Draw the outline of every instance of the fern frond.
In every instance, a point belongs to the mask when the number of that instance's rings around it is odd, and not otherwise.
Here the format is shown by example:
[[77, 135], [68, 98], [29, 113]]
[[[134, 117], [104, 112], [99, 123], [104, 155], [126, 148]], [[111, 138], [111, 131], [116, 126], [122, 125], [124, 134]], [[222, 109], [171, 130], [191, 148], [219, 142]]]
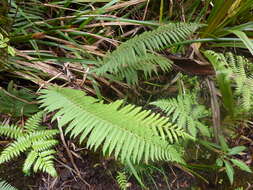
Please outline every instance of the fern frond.
[[242, 104], [245, 110], [249, 110], [253, 104], [252, 103], [253, 87], [253, 79], [251, 76], [247, 76], [245, 69], [245, 68], [248, 63], [248, 61], [244, 58], [241, 56], [236, 56], [231, 53], [225, 54], [231, 58], [232, 56], [235, 67], [231, 66], [231, 59], [227, 59], [228, 63], [232, 68], [234, 75], [234, 80], [236, 84], [236, 89], [235, 94], [241, 96], [242, 100]]
[[116, 173], [118, 174], [116, 178], [118, 184], [120, 188], [120, 190], [126, 190], [127, 188], [127, 182], [128, 184], [126, 173], [124, 172], [120, 172]]
[[[164, 70], [168, 70], [171, 64], [168, 61], [165, 65], [165, 58], [161, 57], [154, 58], [155, 55], [152, 55], [152, 52], [161, 50], [176, 43], [184, 41], [200, 27], [203, 25], [192, 23], [172, 23], [160, 27], [152, 31], [145, 32], [123, 43], [114, 51], [110, 53], [102, 60], [102, 64], [96, 69], [94, 71], [99, 75], [103, 75], [108, 72], [115, 74], [119, 73], [124, 74], [124, 77], [130, 80], [129, 75], [131, 76], [136, 75], [136, 67], [141, 68], [145, 67], [149, 67], [149, 73], [152, 67], [150, 67], [150, 62], [153, 62], [153, 66], [155, 65], [160, 66]], [[146, 61], [143, 63], [144, 59]]]
[[23, 134], [22, 129], [20, 127], [13, 125], [0, 125], [0, 135], [3, 135], [7, 137], [17, 139], [17, 138], [22, 136]]
[[232, 70], [228, 68], [228, 64], [224, 55], [223, 54], [219, 54], [209, 50], [207, 51], [205, 51], [204, 55], [207, 57], [213, 66], [215, 70], [216, 74], [217, 81], [220, 91], [221, 92], [224, 105], [230, 115], [233, 116], [235, 112], [235, 105], [233, 96], [232, 92], [231, 83]]
[[57, 173], [54, 167], [54, 163], [53, 162], [54, 156], [52, 155], [56, 153], [55, 150], [48, 150], [43, 152], [42, 152], [38, 154], [38, 157], [35, 163], [33, 168], [35, 172], [40, 171], [45, 172], [49, 174], [54, 177], [58, 176], [57, 175]]
[[38, 124], [41, 122], [42, 112], [40, 112], [35, 115], [29, 119], [27, 121], [25, 125], [25, 130], [21, 130], [21, 127], [13, 126], [0, 126], [0, 134], [4, 134], [10, 137], [15, 137], [16, 141], [12, 142], [9, 146], [2, 151], [0, 155], [0, 164], [8, 161], [18, 156], [25, 151], [30, 150], [23, 166], [23, 172], [29, 175], [32, 165], [34, 165], [35, 172], [39, 170], [46, 172], [53, 176], [56, 176], [56, 171], [53, 167], [53, 160], [52, 162], [53, 156], [51, 155], [56, 152], [50, 149], [57, 144], [57, 140], [52, 139], [57, 133], [58, 135], [58, 130], [48, 130]]
[[231, 53], [227, 53], [224, 55], [220, 53], [216, 53], [212, 51], [207, 51], [206, 50], [205, 55], [210, 61], [213, 65], [216, 71], [217, 78], [218, 82], [224, 101], [225, 106], [230, 110], [233, 111], [233, 106], [234, 104], [232, 98], [233, 98], [232, 93], [231, 83], [234, 82], [236, 85], [235, 95], [241, 97], [241, 103], [243, 107], [246, 111], [250, 109], [253, 105], [252, 101], [253, 89], [253, 79], [251, 76], [247, 76], [247, 74], [245, 68], [248, 64], [248, 62], [244, 57], [240, 56], [236, 56]]
[[24, 127], [27, 131], [29, 133], [34, 131], [40, 128], [41, 127], [40, 124], [42, 121], [43, 112], [38, 112], [27, 120]]
[[[194, 96], [190, 94], [186, 94], [184, 95], [180, 95], [176, 98], [166, 99], [159, 100], [152, 103], [151, 104], [156, 106], [162, 109], [167, 115], [172, 117], [171, 120], [174, 124], [175, 122], [179, 128], [183, 129], [187, 129], [192, 136], [196, 137], [198, 129], [204, 135], [209, 136], [209, 132], [207, 126], [203, 125], [199, 120], [199, 119], [208, 115], [208, 111], [206, 110], [204, 106], [198, 104]], [[185, 135], [184, 133], [181, 134]], [[178, 135], [174, 136], [177, 137]]]
[[59, 118], [59, 125], [61, 126], [68, 125], [65, 131], [66, 133], [70, 133], [71, 137], [75, 137], [80, 136], [80, 143], [88, 136], [87, 147], [96, 149], [102, 145], [103, 153], [111, 155], [113, 152], [116, 158], [120, 157], [121, 160], [129, 160], [136, 164], [141, 161], [158, 160], [167, 160], [179, 162], [183, 162], [180, 154], [176, 149], [160, 136], [159, 136], [154, 128], [158, 127], [169, 129], [173, 126], [168, 122], [168, 118], [163, 117], [158, 114], [151, 114], [151, 112], [144, 110], [143, 112], [141, 107], [136, 107], [132, 105], [122, 106], [123, 102], [119, 101], [106, 105], [94, 98], [87, 96], [81, 91], [71, 89], [54, 87], [51, 87], [46, 90], [42, 90], [41, 102], [43, 107], [46, 107], [46, 110], [50, 112], [58, 110], [54, 117], [54, 118]]
[[182, 126], [177, 125], [173, 125], [169, 128], [165, 127], [155, 127], [154, 130], [156, 131], [157, 135], [159, 135], [165, 140], [169, 141], [171, 143], [179, 143], [180, 137], [184, 139], [188, 139], [195, 140], [194, 136], [189, 135]]
[[39, 140], [34, 142], [32, 146], [33, 150], [37, 151], [41, 152], [39, 151], [44, 151], [51, 148], [57, 144], [58, 144], [58, 141], [53, 139], [49, 139], [51, 140]]
[[30, 140], [29, 135], [27, 135], [19, 138], [8, 146], [8, 147], [1, 152], [0, 159], [0, 164], [1, 164], [10, 160], [14, 158], [19, 156], [22, 152], [26, 151], [31, 145], [32, 142]]
[[0, 179], [0, 189], [3, 190], [18, 190], [16, 188], [12, 186], [8, 183], [5, 181]]
[[40, 141], [41, 140], [45, 140], [43, 141], [50, 139], [54, 138], [52, 137], [58, 134], [60, 132], [57, 130], [42, 130], [40, 131], [36, 131], [30, 134], [29, 135], [29, 140], [32, 142]]
[[28, 154], [23, 166], [23, 171], [25, 174], [29, 174], [30, 172], [30, 170], [34, 162], [35, 162], [38, 157], [38, 152], [34, 151], [32, 151]]
[[[132, 84], [137, 84], [139, 80], [139, 72], [141, 72], [144, 74], [144, 78], [147, 79], [152, 76], [152, 73], [158, 74], [158, 67], [160, 67], [163, 72], [169, 71], [172, 67], [172, 61], [160, 55], [156, 54], [147, 53], [145, 56], [137, 57], [135, 61], [129, 62], [122, 67], [119, 67], [117, 72], [113, 74], [123, 79], [126, 79], [127, 83]], [[103, 66], [99, 68], [102, 72]], [[103, 72], [105, 73], [108, 71], [104, 70]]]

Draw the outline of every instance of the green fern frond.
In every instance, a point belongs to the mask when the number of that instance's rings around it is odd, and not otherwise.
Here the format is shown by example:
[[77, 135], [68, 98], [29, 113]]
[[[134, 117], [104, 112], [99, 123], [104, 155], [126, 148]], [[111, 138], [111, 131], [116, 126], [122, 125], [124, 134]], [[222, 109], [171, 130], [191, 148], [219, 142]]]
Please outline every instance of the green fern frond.
[[153, 70], [154, 66], [158, 66], [162, 68], [162, 70], [167, 71], [171, 67], [171, 63], [164, 58], [160, 56], [155, 58], [156, 55], [151, 54], [155, 51], [163, 50], [167, 47], [171, 46], [176, 43], [184, 41], [200, 27], [203, 25], [193, 23], [172, 23], [160, 27], [152, 31], [145, 32], [123, 43], [114, 51], [106, 56], [101, 62], [100, 66], [93, 71], [99, 75], [103, 75], [108, 72], [114, 74], [119, 74], [123, 76], [128, 80], [131, 80], [132, 75], [136, 80], [136, 67], [141, 68], [148, 67], [148, 71], [146, 74]]
[[40, 130], [39, 132], [39, 130], [34, 132], [30, 134], [29, 135], [29, 140], [34, 143], [34, 142], [42, 140], [46, 141], [45, 140], [51, 139], [60, 132], [57, 130]]
[[41, 127], [40, 124], [42, 121], [43, 112], [39, 112], [37, 113], [28, 119], [25, 124], [24, 129], [26, 129], [28, 133], [31, 132], [32, 132], [40, 128]]
[[[50, 112], [58, 110], [53, 119], [59, 118], [59, 124], [61, 127], [68, 123], [65, 133], [70, 133], [70, 137], [74, 137], [80, 136], [80, 142], [83, 142], [84, 139], [88, 137], [87, 146], [96, 150], [99, 146], [102, 146], [103, 153], [111, 155], [113, 153], [116, 158], [120, 157], [121, 160], [129, 160], [135, 163], [142, 161], [169, 160], [179, 162], [183, 162], [181, 155], [175, 148], [174, 145], [170, 145], [168, 141], [164, 140], [157, 132], [157, 128], [162, 128], [168, 131], [174, 127], [168, 122], [168, 118], [163, 117], [158, 114], [151, 114], [151, 111], [144, 110], [140, 107], [136, 107], [132, 105], [122, 106], [123, 102], [119, 101], [109, 104], [105, 104], [92, 97], [86, 96], [84, 92], [72, 89], [53, 87], [50, 88], [41, 92], [40, 101], [45, 109]], [[179, 133], [171, 134], [173, 136], [177, 136]], [[181, 135], [183, 138], [185, 135]]]
[[122, 79], [126, 79], [127, 83], [132, 84], [137, 84], [139, 80], [138, 73], [138, 72], [142, 72], [144, 74], [144, 78], [147, 79], [152, 76], [152, 73], [158, 74], [158, 67], [160, 67], [163, 72], [169, 71], [171, 69], [172, 65], [172, 61], [171, 61], [164, 57], [160, 55], [158, 55], [147, 53], [146, 56], [138, 57], [137, 56], [136, 62], [130, 62], [122, 67], [119, 68], [118, 72], [114, 74]]
[[3, 190], [18, 190], [16, 188], [12, 186], [8, 183], [5, 181], [0, 179], [0, 189]]
[[52, 138], [57, 134], [58, 134], [58, 130], [48, 130], [41, 126], [40, 127], [41, 118], [43, 113], [39, 112], [32, 117], [28, 119], [26, 123], [24, 129], [26, 130], [21, 130], [21, 127], [13, 126], [0, 126], [0, 134], [4, 134], [7, 136], [16, 138], [17, 139], [13, 142], [6, 148], [1, 152], [0, 157], [0, 164], [8, 161], [17, 157], [22, 153], [26, 151], [29, 151], [28, 155], [23, 166], [23, 172], [29, 174], [32, 167], [34, 164], [34, 170], [35, 172], [39, 170], [48, 173], [53, 176], [56, 176], [56, 171], [53, 167], [53, 156], [49, 153], [53, 154], [55, 153], [51, 148], [57, 144], [57, 141]]
[[57, 144], [58, 144], [58, 141], [53, 139], [49, 139], [51, 140], [39, 140], [34, 142], [32, 146], [33, 150], [38, 151], [44, 151], [51, 148]]
[[158, 100], [150, 104], [156, 106], [160, 108], [169, 116], [171, 116], [171, 121], [179, 126], [180, 129], [187, 129], [192, 136], [196, 137], [198, 129], [203, 135], [209, 136], [209, 132], [207, 126], [203, 125], [199, 120], [199, 119], [208, 115], [208, 111], [205, 108], [205, 107], [197, 103], [195, 96], [194, 96], [190, 94], [183, 94], [185, 95], [180, 95], [176, 98]]
[[26, 135], [19, 138], [14, 142], [12, 143], [6, 148], [1, 152], [0, 159], [0, 164], [1, 164], [10, 160], [16, 157], [20, 156], [21, 153], [25, 151], [31, 146], [32, 142], [30, 140], [29, 135]]
[[118, 184], [120, 188], [120, 190], [126, 190], [127, 188], [127, 184], [128, 182], [127, 177], [125, 172], [120, 172], [116, 173], [118, 174], [116, 178]]
[[13, 125], [4, 125], [0, 126], [0, 135], [3, 135], [7, 137], [17, 139], [17, 138], [22, 136], [23, 134], [22, 129], [20, 127]]
[[42, 152], [38, 154], [38, 157], [34, 165], [33, 171], [34, 170], [35, 172], [40, 171], [42, 171], [47, 173], [54, 177], [58, 176], [57, 175], [57, 173], [54, 167], [54, 165], [53, 161], [54, 157], [53, 154], [57, 153], [56, 152], [55, 150], [48, 150], [43, 152]]
[[23, 171], [25, 174], [29, 174], [32, 166], [37, 159], [38, 157], [38, 152], [32, 150], [27, 156], [27, 157], [23, 165]]
[[38, 140], [40, 144], [43, 142], [48, 142], [47, 139], [49, 139], [56, 135], [59, 132], [56, 130], [44, 130], [42, 131], [36, 131], [30, 134], [23, 135], [23, 136], [19, 138], [8, 146], [7, 148], [3, 150], [0, 156], [0, 164], [8, 161], [14, 158], [19, 156], [22, 152], [24, 152], [29, 148], [34, 146], [37, 148], [45, 149], [45, 147], [49, 146], [50, 148], [50, 144], [48, 145], [45, 144], [42, 148], [42, 146], [38, 147]]
[[242, 104], [245, 110], [249, 110], [253, 104], [252, 104], [253, 84], [253, 79], [251, 76], [247, 76], [245, 68], [247, 66], [248, 62], [244, 57], [240, 56], [236, 56], [231, 53], [227, 53], [226, 55], [228, 64], [232, 69], [235, 76], [233, 78], [236, 84], [236, 89], [235, 94], [241, 96], [242, 102]]
[[217, 81], [220, 91], [222, 95], [222, 99], [225, 107], [230, 115], [233, 116], [235, 112], [235, 105], [231, 86], [232, 80], [231, 82], [232, 70], [230, 69], [228, 69], [228, 64], [224, 55], [223, 54], [219, 54], [208, 50], [209, 51], [205, 51], [204, 55], [207, 57], [212, 64], [215, 70], [216, 74]]
[[236, 89], [234, 94], [242, 98], [240, 103], [246, 111], [250, 109], [253, 105], [252, 101], [253, 89], [253, 78], [250, 76], [248, 76], [245, 69], [248, 64], [248, 60], [241, 56], [236, 56], [231, 53], [226, 53], [224, 56], [223, 54], [214, 52], [209, 50], [205, 52], [205, 55], [213, 65], [216, 71], [217, 80], [219, 85], [220, 90], [222, 94], [225, 106], [231, 111], [229, 112], [235, 112], [234, 107], [234, 103], [232, 91], [232, 83], [235, 83]]

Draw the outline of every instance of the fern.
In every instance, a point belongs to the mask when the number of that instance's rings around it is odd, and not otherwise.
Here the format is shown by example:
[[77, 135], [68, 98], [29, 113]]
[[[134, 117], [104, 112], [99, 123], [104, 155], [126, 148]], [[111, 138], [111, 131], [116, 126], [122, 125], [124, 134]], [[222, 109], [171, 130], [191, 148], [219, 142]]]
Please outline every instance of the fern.
[[123, 43], [113, 52], [108, 54], [101, 62], [98, 68], [94, 70], [97, 74], [102, 75], [109, 72], [110, 73], [122, 76], [130, 83], [137, 83], [138, 79], [137, 76], [137, 70], [142, 70], [150, 75], [151, 71], [156, 71], [156, 67], [159, 66], [164, 71], [170, 70], [171, 65], [171, 61], [161, 56], [153, 55], [154, 51], [162, 50], [177, 43], [185, 40], [202, 25], [194, 23], [172, 23], [160, 27], [155, 30], [146, 32], [131, 39]]
[[125, 172], [118, 172], [118, 174], [116, 178], [118, 184], [120, 188], [120, 190], [126, 190], [128, 185], [128, 182], [127, 177]]
[[158, 71], [157, 66], [159, 66], [163, 72], [169, 71], [171, 69], [172, 61], [171, 61], [164, 57], [160, 55], [158, 55], [147, 53], [146, 56], [138, 57], [137, 56], [137, 60], [134, 62], [129, 62], [129, 64], [125, 64], [117, 73], [115, 73], [121, 80], [126, 79], [127, 83], [132, 84], [137, 84], [139, 80], [138, 73], [138, 71], [143, 72], [145, 80], [146, 79], [148, 79], [151, 75], [152, 77], [152, 73], [158, 74]]
[[[62, 126], [69, 124], [65, 130], [66, 133], [70, 133], [70, 136], [75, 138], [79, 135], [81, 144], [85, 138], [88, 138], [87, 143], [88, 148], [94, 148], [95, 150], [101, 145], [104, 154], [114, 154], [115, 157], [123, 161], [128, 160], [134, 163], [138, 163], [142, 161], [168, 160], [178, 162], [184, 162], [181, 156], [181, 152], [177, 151], [177, 146], [170, 143], [177, 143], [180, 138], [185, 138], [190, 137], [189, 135], [179, 128], [174, 126], [169, 123], [168, 119], [157, 114], [151, 113], [151, 111], [144, 110], [140, 107], [136, 107], [132, 105], [123, 106], [123, 101], [117, 101], [110, 104], [104, 104], [98, 100], [92, 97], [86, 96], [84, 92], [71, 89], [55, 87], [50, 87], [50, 88], [41, 92], [40, 101], [43, 107], [46, 107], [46, 110], [50, 112], [58, 110], [53, 119], [59, 118], [59, 125]], [[166, 140], [170, 137], [171, 141]]]
[[0, 179], [0, 189], [3, 190], [17, 190], [17, 189], [9, 184], [5, 181]]
[[15, 138], [15, 139], [19, 137], [23, 136], [22, 129], [20, 127], [13, 125], [9, 125], [11, 126], [4, 125], [6, 126], [1, 126], [0, 131], [0, 135], [2, 135], [6, 136], [10, 138]]
[[[253, 80], [252, 76], [248, 76], [246, 72], [245, 68], [248, 64], [247, 60], [241, 56], [236, 56], [231, 53], [227, 53], [224, 55], [220, 53], [216, 53], [210, 50], [205, 52], [205, 56], [207, 57], [214, 67], [216, 72], [217, 81], [222, 95], [225, 107], [232, 113], [236, 112], [235, 108], [234, 95], [239, 97], [241, 99], [239, 103], [246, 112], [253, 106], [252, 100], [253, 90]], [[236, 87], [233, 95], [233, 92], [232, 84], [235, 84]]]
[[28, 175], [33, 165], [33, 169], [36, 173], [39, 170], [48, 173], [53, 176], [56, 176], [57, 174], [53, 164], [53, 157], [52, 155], [56, 152], [52, 148], [59, 142], [52, 138], [59, 132], [56, 130], [47, 130], [42, 128], [39, 124], [41, 122], [42, 112], [39, 112], [27, 120], [27, 121], [22, 130], [19, 126], [10, 125], [12, 126], [4, 125], [0, 125], [0, 134], [15, 139], [15, 141], [11, 143], [8, 147], [3, 150], [0, 155], [0, 164], [11, 160], [19, 156], [24, 152], [29, 151], [28, 155], [23, 166], [23, 172]]
[[171, 116], [171, 121], [175, 123], [181, 128], [183, 129], [183, 128], [187, 129], [192, 136], [196, 137], [198, 129], [200, 131], [201, 131], [203, 135], [209, 136], [209, 132], [207, 127], [198, 120], [208, 115], [208, 112], [205, 108], [205, 107], [197, 103], [196, 98], [194, 95], [190, 94], [183, 94], [185, 95], [180, 95], [176, 98], [167, 99], [159, 100], [155, 102], [151, 103], [151, 104], [156, 106], [160, 108], [169, 116]]

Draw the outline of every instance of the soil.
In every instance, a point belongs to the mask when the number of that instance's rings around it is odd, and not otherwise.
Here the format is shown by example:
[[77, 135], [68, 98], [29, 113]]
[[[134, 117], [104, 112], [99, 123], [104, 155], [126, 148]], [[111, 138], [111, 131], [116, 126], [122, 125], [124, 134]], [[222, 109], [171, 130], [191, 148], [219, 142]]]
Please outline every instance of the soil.
[[[26, 176], [22, 173], [22, 169], [23, 159], [14, 160], [8, 163], [2, 164], [0, 168], [0, 174], [1, 178], [7, 181], [20, 190], [120, 190], [116, 180], [117, 172], [122, 169], [122, 165], [111, 158], [105, 158], [98, 154], [86, 150], [82, 151], [82, 155], [72, 154], [78, 156], [74, 158], [74, 162], [78, 169], [82, 179], [78, 175], [72, 168], [74, 168], [69, 160], [66, 151], [58, 149], [57, 161], [55, 163], [57, 171], [59, 175], [57, 178], [52, 178], [45, 174], [41, 174]], [[148, 190], [170, 190], [178, 189], [182, 190], [187, 189], [194, 183], [194, 178], [185, 172], [177, 168], [170, 166], [165, 166], [166, 177], [158, 172], [152, 172], [152, 177], [144, 176], [144, 180]], [[134, 177], [130, 177], [128, 181], [128, 190], [138, 190], [142, 189], [141, 187], [136, 181]]]

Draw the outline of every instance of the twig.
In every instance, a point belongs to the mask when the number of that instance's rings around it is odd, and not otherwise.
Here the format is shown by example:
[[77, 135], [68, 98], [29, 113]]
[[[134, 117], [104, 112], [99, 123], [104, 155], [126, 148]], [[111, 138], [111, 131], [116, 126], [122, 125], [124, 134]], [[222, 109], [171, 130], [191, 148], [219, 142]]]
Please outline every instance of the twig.
[[[85, 184], [90, 188], [91, 187], [90, 184], [83, 179], [78, 168], [75, 163], [72, 155], [68, 147], [64, 137], [62, 129], [60, 125], [58, 125], [58, 127], [60, 131], [60, 136], [63, 144], [67, 152], [68, 156], [69, 157], [72, 164], [75, 170], [77, 175], [81, 180]], [[59, 122], [59, 118], [57, 118], [58, 124]]]
[[148, 0], [133, 0], [131, 1], [127, 1], [120, 4], [117, 4], [106, 9], [106, 12], [110, 12], [114, 10], [129, 6], [135, 5], [143, 2], [145, 2]]

